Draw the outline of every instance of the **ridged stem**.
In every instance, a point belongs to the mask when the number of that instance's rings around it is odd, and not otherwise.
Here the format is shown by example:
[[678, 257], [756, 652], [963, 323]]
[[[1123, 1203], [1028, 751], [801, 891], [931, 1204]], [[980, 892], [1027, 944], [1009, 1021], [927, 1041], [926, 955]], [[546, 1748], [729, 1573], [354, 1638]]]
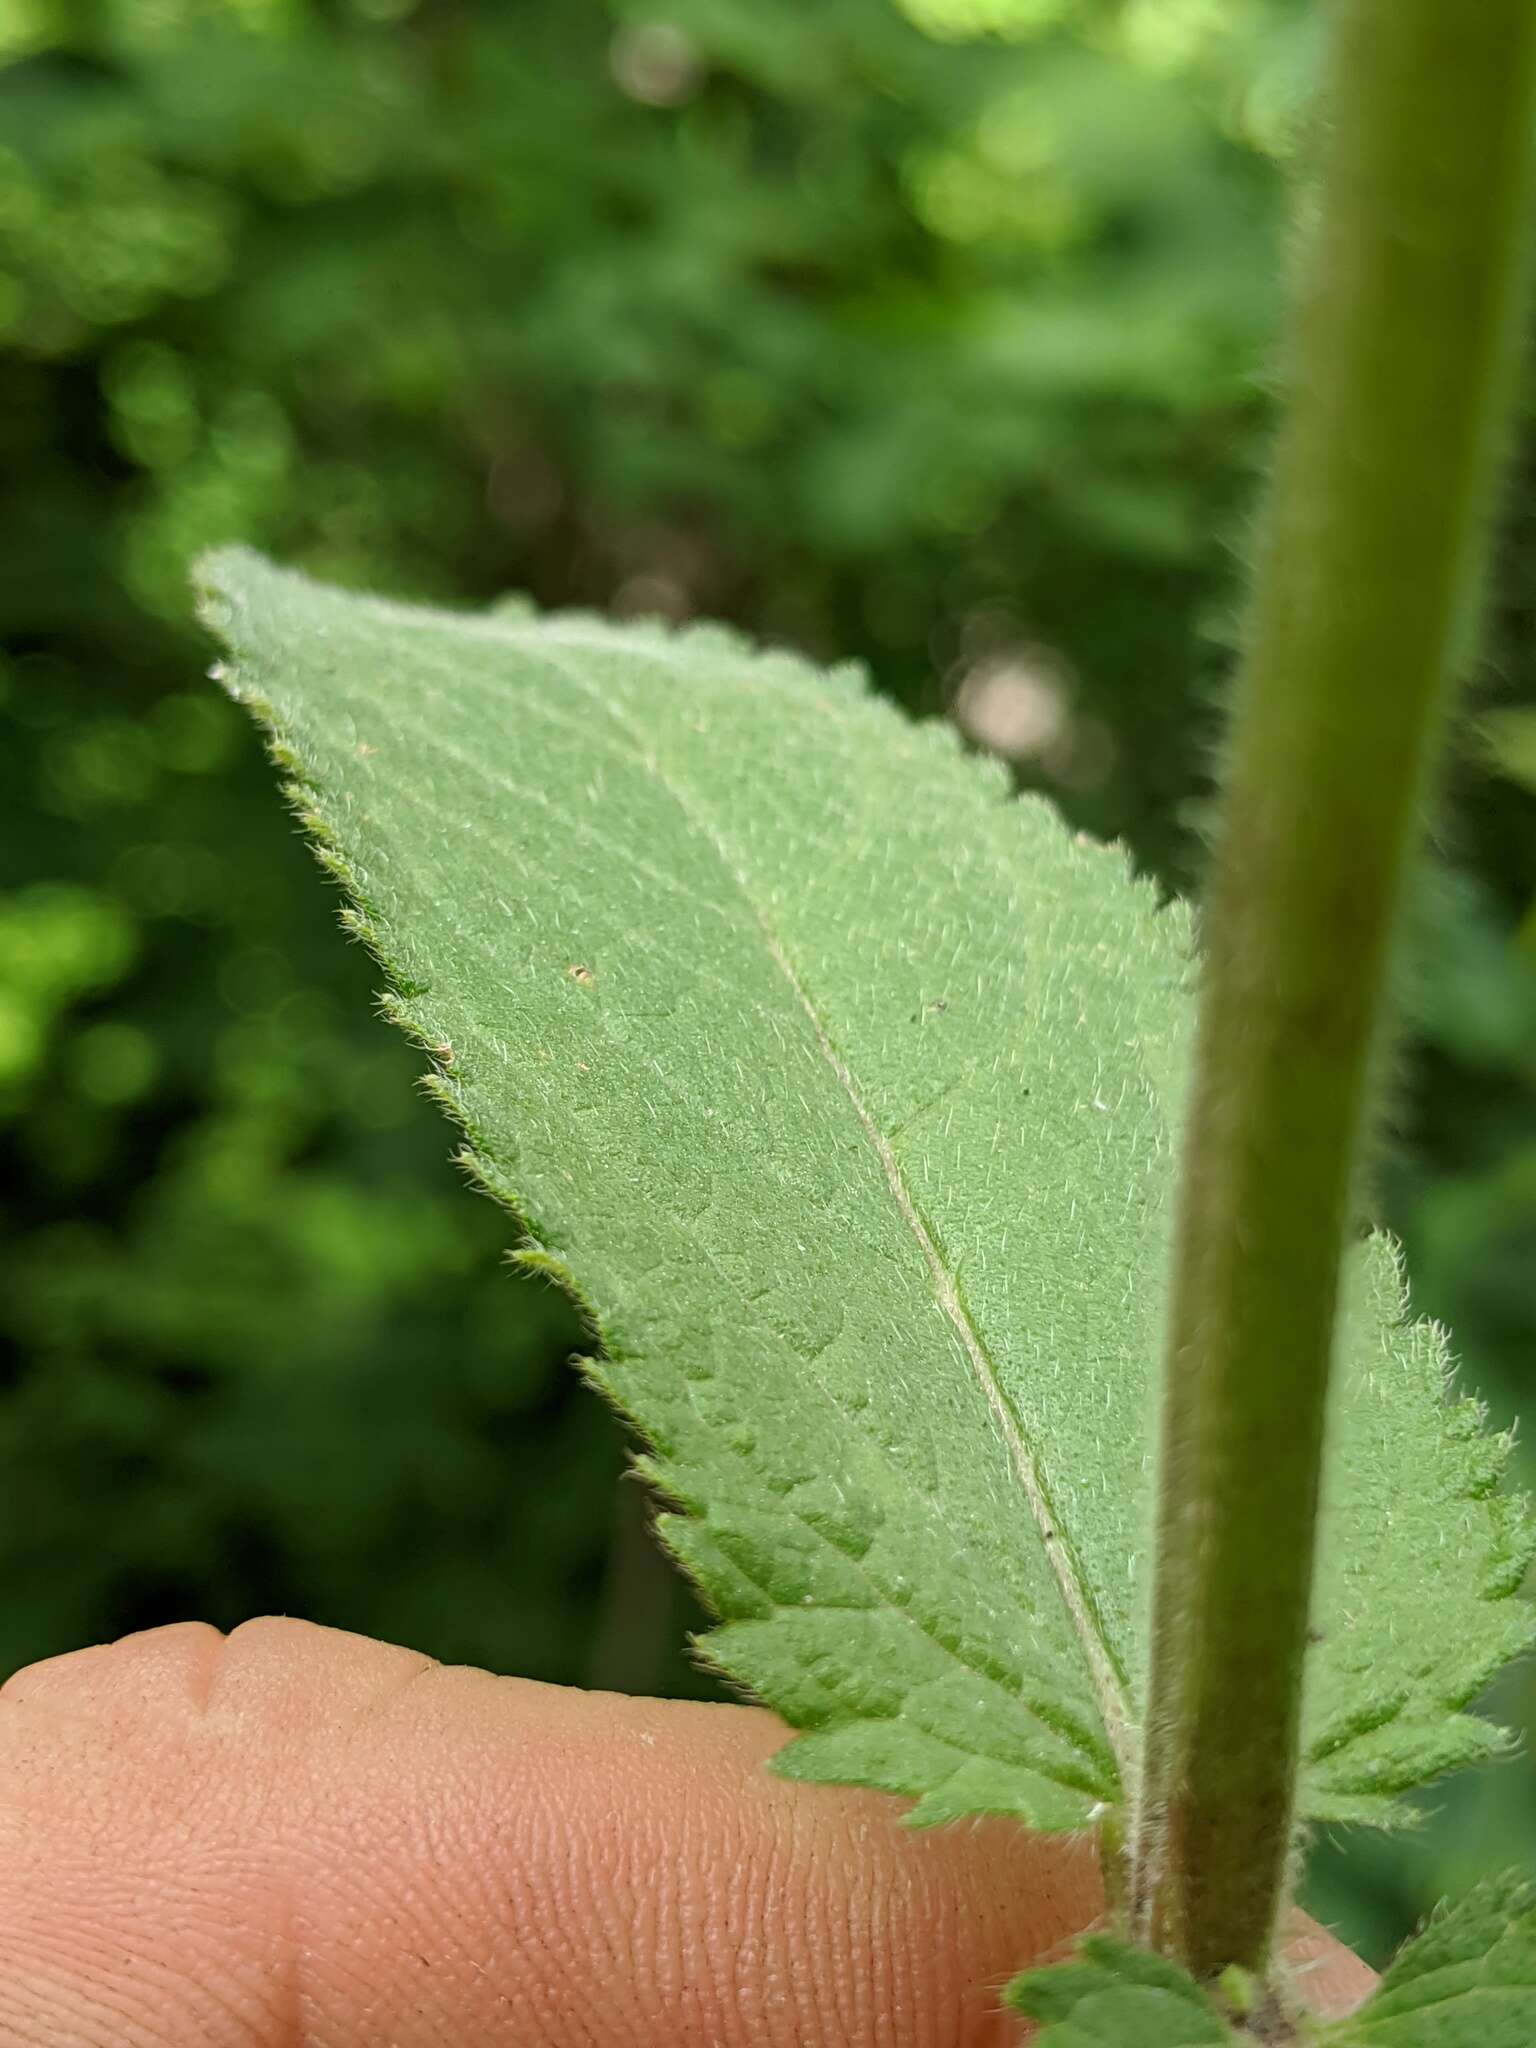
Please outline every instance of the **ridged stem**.
[[1210, 894], [1196, 1076], [1186, 1138], [1167, 1340], [1147, 1751], [1133, 1853], [1132, 1915], [1137, 1931], [1207, 1979], [1231, 1964], [1262, 1971], [1286, 1883], [1326, 1401], [1340, 1260], [1379, 1046], [1391, 947], [1452, 675], [1469, 657], [1524, 261], [1536, 38], [1536, 0], [1335, 0], [1321, 195], [1291, 336], [1285, 413], [1262, 541]]

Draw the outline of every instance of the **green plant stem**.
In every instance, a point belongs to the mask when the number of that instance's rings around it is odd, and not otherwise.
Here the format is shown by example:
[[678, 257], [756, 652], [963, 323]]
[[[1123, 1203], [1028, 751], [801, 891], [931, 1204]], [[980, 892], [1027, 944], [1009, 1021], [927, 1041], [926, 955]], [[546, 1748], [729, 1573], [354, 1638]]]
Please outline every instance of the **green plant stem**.
[[1207, 1979], [1231, 1965], [1263, 1970], [1287, 1872], [1327, 1384], [1340, 1260], [1378, 1043], [1391, 943], [1451, 674], [1468, 654], [1519, 300], [1536, 52], [1536, 0], [1336, 0], [1322, 194], [1291, 339], [1289, 409], [1280, 439], [1239, 696], [1207, 926], [1208, 950], [1169, 1313], [1147, 1752], [1133, 1854], [1132, 1912], [1136, 1930]]

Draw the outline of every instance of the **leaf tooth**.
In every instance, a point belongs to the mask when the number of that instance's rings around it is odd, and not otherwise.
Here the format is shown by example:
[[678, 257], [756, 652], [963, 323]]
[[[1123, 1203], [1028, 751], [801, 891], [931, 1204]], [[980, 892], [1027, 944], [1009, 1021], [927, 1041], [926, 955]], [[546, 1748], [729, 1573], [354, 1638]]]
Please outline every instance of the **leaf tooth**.
[[1448, 1772], [1508, 1755], [1512, 1745], [1508, 1732], [1480, 1718], [1458, 1714], [1431, 1722], [1405, 1723], [1401, 1719], [1350, 1745], [1334, 1759], [1326, 1760], [1318, 1778], [1340, 1794], [1397, 1796]]
[[1313, 1736], [1306, 1749], [1306, 1762], [1319, 1765], [1348, 1745], [1386, 1725], [1399, 1715], [1408, 1697], [1406, 1689], [1398, 1688], [1384, 1693], [1364, 1694], [1351, 1698], [1337, 1715]]

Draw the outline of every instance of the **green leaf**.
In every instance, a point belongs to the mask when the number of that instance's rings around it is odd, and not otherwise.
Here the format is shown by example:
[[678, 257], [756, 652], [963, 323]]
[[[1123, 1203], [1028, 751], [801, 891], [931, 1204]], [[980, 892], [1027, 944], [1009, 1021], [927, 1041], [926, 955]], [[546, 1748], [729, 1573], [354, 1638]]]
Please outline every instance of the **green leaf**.
[[1328, 2048], [1528, 2048], [1536, 2039], [1536, 1883], [1513, 1874], [1487, 1882], [1433, 1921], [1397, 1958], [1366, 2005], [1348, 2020], [1321, 2034]]
[[1083, 1939], [1070, 1961], [1023, 1973], [1005, 1992], [1005, 2003], [1040, 2023], [1034, 2048], [1224, 2048], [1231, 2048], [1236, 2038], [1192, 1979], [1177, 1964], [1100, 1935]]
[[[229, 684], [263, 719], [360, 932], [391, 973], [391, 1013], [435, 1053], [434, 1090], [467, 1131], [473, 1172], [525, 1220], [525, 1258], [586, 1302], [603, 1350], [591, 1373], [650, 1442], [644, 1468], [678, 1508], [663, 1533], [723, 1618], [707, 1653], [803, 1732], [776, 1762], [787, 1776], [881, 1786], [914, 1797], [920, 1823], [986, 1810], [1051, 1828], [1084, 1826], [1134, 1769], [1141, 1684], [1151, 1427], [1174, 1142], [1189, 1029], [1189, 924], [1107, 850], [1073, 837], [1041, 800], [1015, 801], [1000, 770], [965, 755], [946, 726], [909, 724], [847, 673], [824, 674], [711, 629], [616, 628], [588, 618], [450, 615], [329, 592], [239, 552], [205, 563], [209, 617], [235, 656]], [[1392, 1253], [1378, 1245], [1359, 1263], [1344, 1375], [1303, 1801], [1314, 1814], [1387, 1820], [1404, 1784], [1487, 1751], [1498, 1738], [1457, 1710], [1530, 1634], [1529, 1614], [1508, 1600], [1530, 1548], [1521, 1511], [1491, 1492], [1506, 1448], [1444, 1399], [1445, 1353], [1435, 1331], [1405, 1327]]]

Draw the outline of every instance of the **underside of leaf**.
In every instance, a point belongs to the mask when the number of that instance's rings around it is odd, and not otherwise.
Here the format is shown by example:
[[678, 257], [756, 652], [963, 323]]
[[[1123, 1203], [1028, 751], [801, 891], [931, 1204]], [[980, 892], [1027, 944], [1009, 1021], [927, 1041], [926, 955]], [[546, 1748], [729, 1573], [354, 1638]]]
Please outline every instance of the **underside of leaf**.
[[[449, 615], [329, 592], [237, 552], [204, 565], [209, 617], [234, 656], [228, 684], [264, 721], [302, 813], [394, 987], [390, 1010], [434, 1054], [434, 1090], [467, 1131], [474, 1174], [523, 1220], [526, 1258], [585, 1303], [601, 1347], [589, 1371], [647, 1440], [644, 1469], [674, 1509], [662, 1532], [722, 1618], [706, 1653], [802, 1732], [777, 1763], [795, 1777], [877, 1785], [912, 1797], [919, 1822], [998, 1811], [1046, 1828], [1085, 1826], [1134, 1776], [1162, 1275], [1189, 1018], [1190, 927], [1109, 850], [1074, 839], [1042, 801], [1020, 801], [943, 726], [909, 724], [858, 683], [705, 629], [614, 628], [589, 618]], [[1318, 1817], [1390, 1820], [1398, 1792], [1498, 1740], [1460, 1709], [1530, 1633], [1513, 1591], [1530, 1550], [1522, 1511], [1494, 1491], [1505, 1446], [1447, 1400], [1439, 1333], [1405, 1323], [1393, 1255], [1379, 1244], [1358, 1262], [1342, 1367], [1302, 1805]]]

